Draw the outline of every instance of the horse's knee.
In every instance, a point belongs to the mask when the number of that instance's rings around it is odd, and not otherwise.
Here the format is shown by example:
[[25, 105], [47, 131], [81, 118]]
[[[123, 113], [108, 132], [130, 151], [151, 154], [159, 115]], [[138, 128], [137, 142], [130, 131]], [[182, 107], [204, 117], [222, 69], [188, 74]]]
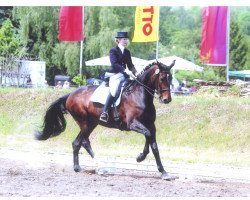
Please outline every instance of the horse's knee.
[[154, 154], [157, 153], [159, 153], [158, 147], [156, 142], [153, 142], [151, 145], [152, 150]]
[[137, 121], [135, 121], [129, 125], [130, 130], [133, 130], [142, 134], [146, 137], [151, 137], [151, 133], [144, 125]]

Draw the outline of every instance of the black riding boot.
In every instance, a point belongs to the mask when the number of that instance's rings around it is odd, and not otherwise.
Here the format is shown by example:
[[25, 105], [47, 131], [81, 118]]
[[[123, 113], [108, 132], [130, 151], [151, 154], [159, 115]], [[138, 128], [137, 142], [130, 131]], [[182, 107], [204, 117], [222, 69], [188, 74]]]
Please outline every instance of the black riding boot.
[[108, 97], [107, 98], [106, 102], [104, 106], [102, 114], [100, 116], [99, 120], [104, 122], [107, 123], [109, 118], [108, 114], [108, 110], [112, 104], [115, 98], [109, 93]]

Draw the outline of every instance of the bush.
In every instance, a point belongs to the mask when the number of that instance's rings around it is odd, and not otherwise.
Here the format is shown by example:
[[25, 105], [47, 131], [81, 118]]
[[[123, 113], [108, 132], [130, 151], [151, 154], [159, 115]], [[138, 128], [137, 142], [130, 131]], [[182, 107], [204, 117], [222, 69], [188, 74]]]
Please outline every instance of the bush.
[[74, 77], [73, 76], [72, 82], [78, 85], [78, 86], [82, 85], [86, 85], [86, 77], [84, 76], [81, 77], [80, 73], [79, 75], [78, 75]]

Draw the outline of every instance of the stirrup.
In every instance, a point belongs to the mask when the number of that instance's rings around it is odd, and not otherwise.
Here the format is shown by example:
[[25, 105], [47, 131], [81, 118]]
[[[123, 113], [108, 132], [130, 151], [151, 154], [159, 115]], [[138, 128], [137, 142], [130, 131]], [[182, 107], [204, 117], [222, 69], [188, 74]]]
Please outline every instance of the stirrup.
[[106, 123], [108, 122], [109, 117], [107, 112], [103, 112], [100, 116], [99, 120]]

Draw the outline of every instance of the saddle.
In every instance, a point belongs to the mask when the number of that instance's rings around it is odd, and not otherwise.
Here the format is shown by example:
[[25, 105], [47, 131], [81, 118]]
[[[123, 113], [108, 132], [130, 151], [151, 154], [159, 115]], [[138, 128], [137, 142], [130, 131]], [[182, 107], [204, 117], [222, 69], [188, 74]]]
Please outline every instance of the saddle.
[[[90, 98], [90, 101], [104, 105], [109, 94], [108, 78], [107, 80], [102, 82], [102, 84], [97, 87]], [[121, 97], [124, 92], [125, 92], [125, 95], [128, 95], [128, 91], [129, 86], [132, 81], [133, 80], [127, 79], [119, 86], [119, 87], [117, 95], [115, 102], [111, 105], [111, 108], [113, 108], [114, 114], [114, 121], [117, 122], [119, 121], [119, 113], [117, 109], [117, 107], [121, 102]]]

